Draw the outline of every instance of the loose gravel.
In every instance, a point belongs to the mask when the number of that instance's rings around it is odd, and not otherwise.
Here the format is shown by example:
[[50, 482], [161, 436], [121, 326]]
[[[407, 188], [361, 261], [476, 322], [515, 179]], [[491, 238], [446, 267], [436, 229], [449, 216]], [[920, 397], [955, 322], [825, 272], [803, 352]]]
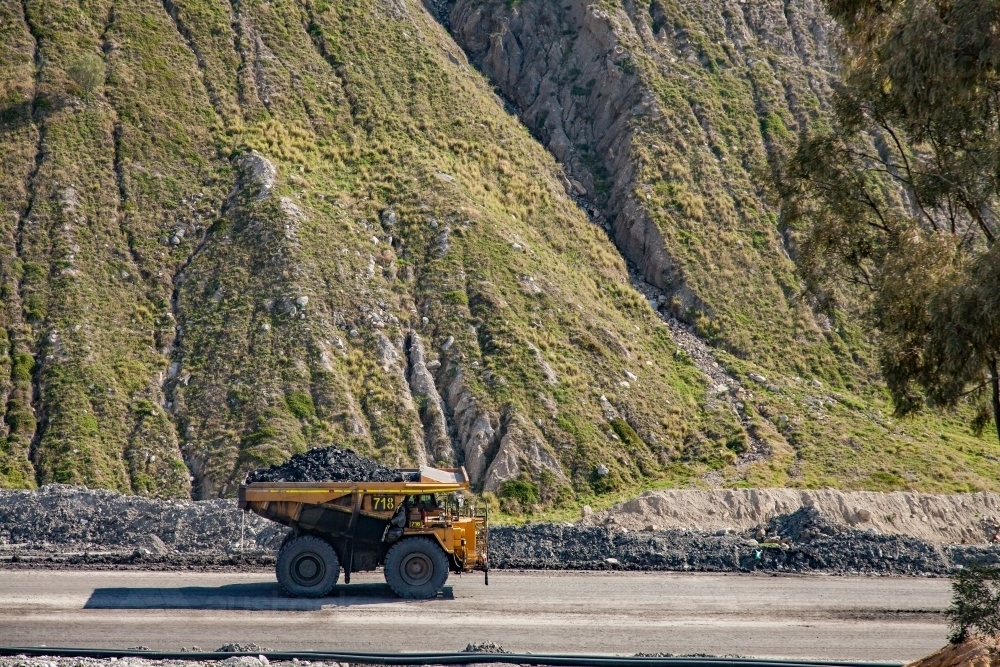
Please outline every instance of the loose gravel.
[[401, 471], [390, 469], [374, 461], [360, 456], [350, 449], [341, 449], [336, 447], [314, 448], [294, 456], [284, 463], [249, 473], [246, 482], [322, 482], [326, 481], [393, 482], [404, 481]]

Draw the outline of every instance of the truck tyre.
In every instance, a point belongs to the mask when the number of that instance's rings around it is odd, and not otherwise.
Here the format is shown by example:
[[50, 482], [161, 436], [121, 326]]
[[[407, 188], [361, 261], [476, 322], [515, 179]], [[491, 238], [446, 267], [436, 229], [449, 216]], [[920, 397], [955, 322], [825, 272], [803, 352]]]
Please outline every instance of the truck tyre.
[[447, 556], [438, 544], [431, 539], [423, 537], [412, 537], [401, 540], [391, 547], [386, 556], [384, 567], [385, 579], [392, 590], [401, 597], [411, 599], [427, 599], [436, 596], [443, 588], [449, 573], [449, 564]]
[[291, 596], [316, 598], [326, 595], [337, 582], [340, 572], [339, 560], [332, 546], [326, 541], [318, 537], [307, 535], [292, 539], [283, 546], [277, 559], [276, 570], [278, 582]]

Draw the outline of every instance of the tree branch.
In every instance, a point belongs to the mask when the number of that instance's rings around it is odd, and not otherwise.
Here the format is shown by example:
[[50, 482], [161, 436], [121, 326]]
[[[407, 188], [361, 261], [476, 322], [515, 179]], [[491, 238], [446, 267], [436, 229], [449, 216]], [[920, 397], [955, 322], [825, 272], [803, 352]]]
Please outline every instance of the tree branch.
[[914, 197], [914, 200], [918, 208], [927, 219], [936, 231], [939, 231], [939, 227], [935, 219], [930, 216], [926, 210], [921, 200], [916, 188], [913, 184], [913, 173], [911, 169], [910, 164], [900, 141], [896, 134], [888, 123], [880, 119], [879, 124], [892, 138], [903, 161], [910, 185], [910, 190]]

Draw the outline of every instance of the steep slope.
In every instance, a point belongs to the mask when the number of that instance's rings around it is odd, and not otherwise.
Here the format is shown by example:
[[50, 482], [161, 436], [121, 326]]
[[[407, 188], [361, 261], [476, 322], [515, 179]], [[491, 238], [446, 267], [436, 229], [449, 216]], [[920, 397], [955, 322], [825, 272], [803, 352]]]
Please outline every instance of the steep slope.
[[[509, 116], [445, 32], [418, 3], [401, 0], [352, 0], [345, 2], [158, 0], [7, 0], [0, 16], [0, 129], [3, 310], [3, 486], [23, 487], [56, 480], [168, 497], [230, 495], [246, 470], [270, 464], [315, 444], [346, 444], [389, 464], [464, 463], [481, 488], [499, 493], [512, 509], [662, 479], [682, 480], [731, 463], [741, 431], [735, 416], [702, 409], [707, 381], [676, 348], [662, 322], [629, 284], [625, 265], [604, 235], [566, 194], [560, 168], [517, 120]], [[101, 55], [105, 80], [89, 96], [67, 75], [84, 54]]]
[[[993, 488], [1000, 452], [993, 442], [972, 436], [959, 416], [930, 417], [897, 424], [881, 415], [892, 408], [878, 379], [870, 344], [847, 314], [815, 310], [802, 291], [793, 260], [795, 235], [782, 227], [765, 191], [769, 162], [803, 128], [824, 123], [836, 70], [832, 22], [813, 1], [703, 0], [692, 4], [661, 0], [568, 0], [556, 3], [539, 0], [450, 0], [426, 3], [572, 177], [575, 196], [608, 231], [625, 258], [634, 266], [639, 286], [666, 319], [678, 318], [712, 348], [694, 347], [718, 392], [707, 400], [736, 410], [747, 432], [748, 463], [726, 473], [729, 482], [888, 489], [914, 486], [932, 489]], [[674, 327], [682, 339], [691, 335], [681, 327]]]
[[[498, 494], [511, 512], [538, 505], [564, 505], [602, 493], [605, 501], [642, 487], [708, 483], [957, 490], [998, 488], [1000, 451], [951, 415], [895, 424], [870, 360], [868, 344], [841, 313], [830, 319], [803, 300], [789, 253], [795, 248], [764, 198], [761, 182], [772, 153], [806, 123], [821, 123], [832, 68], [825, 17], [810, 2], [715, 0], [687, 3], [425, 0], [303, 0], [0, 0], [0, 406], [0, 485], [18, 488], [59, 480], [151, 495], [208, 497], [232, 494], [244, 473], [319, 444], [350, 446], [389, 465], [463, 463], [481, 489]], [[92, 92], [75, 72], [88, 55], [104, 73]]]

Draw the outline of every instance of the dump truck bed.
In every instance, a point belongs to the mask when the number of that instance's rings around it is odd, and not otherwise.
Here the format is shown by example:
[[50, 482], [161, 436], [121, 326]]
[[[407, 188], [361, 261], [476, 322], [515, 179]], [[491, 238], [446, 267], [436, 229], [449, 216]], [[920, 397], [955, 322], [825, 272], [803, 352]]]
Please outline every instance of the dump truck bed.
[[406, 469], [399, 471], [406, 476], [416, 476], [420, 481], [385, 482], [256, 482], [240, 486], [238, 502], [240, 509], [256, 509], [249, 503], [274, 502], [290, 502], [316, 504], [327, 503], [347, 495], [358, 494], [411, 495], [446, 493], [468, 490], [470, 485], [465, 468], [442, 469], [423, 467], [418, 469]]

